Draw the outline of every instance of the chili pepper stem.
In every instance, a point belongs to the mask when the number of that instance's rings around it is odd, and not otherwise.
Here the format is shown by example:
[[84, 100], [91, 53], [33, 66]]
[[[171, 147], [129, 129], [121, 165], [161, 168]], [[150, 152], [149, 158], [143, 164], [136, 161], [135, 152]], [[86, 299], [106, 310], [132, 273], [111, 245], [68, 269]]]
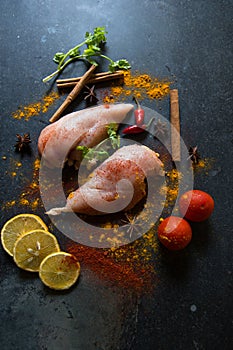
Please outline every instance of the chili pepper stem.
[[135, 96], [133, 96], [133, 100], [136, 102], [137, 108], [138, 109], [142, 109], [139, 102]]

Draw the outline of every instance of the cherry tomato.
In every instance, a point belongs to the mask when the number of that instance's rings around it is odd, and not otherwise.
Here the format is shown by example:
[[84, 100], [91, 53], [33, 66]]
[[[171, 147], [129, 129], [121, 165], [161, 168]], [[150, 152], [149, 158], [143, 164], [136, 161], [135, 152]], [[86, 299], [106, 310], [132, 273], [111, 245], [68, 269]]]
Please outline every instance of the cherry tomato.
[[182, 215], [187, 219], [194, 222], [200, 222], [205, 220], [209, 218], [209, 217], [213, 211], [214, 207], [214, 201], [212, 197], [208, 194], [205, 192], [198, 190], [190, 190], [182, 195], [180, 198], [179, 203], [179, 208]]
[[162, 221], [158, 228], [158, 237], [161, 243], [167, 248], [174, 251], [176, 250], [180, 250], [184, 248], [188, 245], [191, 240], [192, 236], [192, 231], [190, 226], [188, 222], [180, 217], [171, 216]]

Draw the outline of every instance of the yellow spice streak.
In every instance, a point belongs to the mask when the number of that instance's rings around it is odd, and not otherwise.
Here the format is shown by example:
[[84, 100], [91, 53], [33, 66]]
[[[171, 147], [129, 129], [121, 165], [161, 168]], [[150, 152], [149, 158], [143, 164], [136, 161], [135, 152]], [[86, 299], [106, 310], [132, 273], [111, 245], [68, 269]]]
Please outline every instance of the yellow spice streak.
[[28, 206], [29, 205], [29, 201], [28, 200], [24, 198], [20, 198], [19, 204], [20, 202], [21, 205], [25, 205]]
[[216, 161], [212, 158], [203, 158], [199, 160], [198, 164], [193, 164], [193, 169], [195, 173], [202, 172], [204, 170], [206, 175], [208, 175], [209, 170], [212, 169], [215, 162]]
[[164, 203], [164, 207], [166, 208], [172, 205], [174, 205], [178, 195], [179, 191], [179, 182], [182, 176], [182, 174], [175, 169], [172, 169], [172, 170], [166, 173], [168, 179], [167, 183], [160, 188], [160, 193], [162, 196], [166, 195], [166, 199]]
[[68, 195], [68, 199], [72, 199], [74, 196], [74, 192], [72, 192]]
[[41, 113], [46, 113], [51, 105], [58, 99], [59, 99], [60, 95], [56, 92], [51, 92], [51, 93], [43, 97], [41, 101], [36, 102], [29, 104], [25, 106], [21, 106], [18, 110], [12, 113], [12, 117], [15, 119], [19, 119], [17, 120], [23, 119], [27, 121], [32, 117], [37, 116]]
[[40, 166], [40, 159], [36, 159], [34, 162], [33, 168], [35, 172], [36, 171], [39, 170]]
[[10, 200], [12, 201], [8, 201], [5, 203], [4, 204], [2, 208], [5, 209], [6, 209], [10, 208], [16, 204], [16, 201], [14, 200]]

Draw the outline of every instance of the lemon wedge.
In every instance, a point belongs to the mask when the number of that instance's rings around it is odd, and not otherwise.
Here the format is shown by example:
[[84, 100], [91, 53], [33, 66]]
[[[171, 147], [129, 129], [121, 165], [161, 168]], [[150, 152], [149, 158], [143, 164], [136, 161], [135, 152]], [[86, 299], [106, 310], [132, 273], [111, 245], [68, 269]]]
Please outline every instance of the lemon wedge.
[[80, 265], [77, 259], [72, 255], [68, 253], [64, 252], [56, 252], [58, 253], [53, 253], [47, 256], [42, 262], [40, 266], [39, 273], [40, 278], [43, 283], [47, 286], [52, 289], [59, 290], [64, 290], [70, 288], [77, 280], [79, 276], [80, 272]]
[[25, 234], [19, 237], [16, 241], [13, 251], [13, 258], [17, 266], [25, 270], [34, 272], [38, 271], [41, 263], [45, 257], [54, 252], [60, 251], [59, 245], [55, 236], [52, 234], [43, 230], [35, 230]]
[[6, 222], [1, 231], [1, 241], [4, 249], [9, 255], [13, 256], [13, 251], [14, 245], [17, 239], [21, 236], [31, 231], [39, 229], [43, 230], [48, 231], [48, 229], [46, 225], [41, 219], [41, 218], [36, 215], [32, 214], [20, 214], [16, 216], [15, 216]]

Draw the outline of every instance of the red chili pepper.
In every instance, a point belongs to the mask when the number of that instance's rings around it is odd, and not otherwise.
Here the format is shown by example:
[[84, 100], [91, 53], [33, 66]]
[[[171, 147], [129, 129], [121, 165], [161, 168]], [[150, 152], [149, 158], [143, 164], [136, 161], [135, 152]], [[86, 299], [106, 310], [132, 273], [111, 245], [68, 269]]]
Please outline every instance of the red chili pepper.
[[139, 126], [140, 125], [134, 125], [127, 127], [124, 129], [123, 129], [122, 133], [125, 134], [138, 134], [144, 132], [147, 128], [148, 130], [151, 124], [154, 120], [154, 117], [152, 117], [148, 124], [143, 124]]
[[134, 99], [137, 105], [137, 110], [134, 111], [135, 118], [136, 124], [137, 126], [141, 126], [143, 124], [144, 120], [145, 112], [141, 107], [137, 99], [134, 96]]
[[134, 125], [127, 127], [124, 129], [123, 129], [122, 133], [125, 134], [136, 134], [144, 132], [147, 126], [147, 125], [144, 124], [140, 126], [136, 125]]

